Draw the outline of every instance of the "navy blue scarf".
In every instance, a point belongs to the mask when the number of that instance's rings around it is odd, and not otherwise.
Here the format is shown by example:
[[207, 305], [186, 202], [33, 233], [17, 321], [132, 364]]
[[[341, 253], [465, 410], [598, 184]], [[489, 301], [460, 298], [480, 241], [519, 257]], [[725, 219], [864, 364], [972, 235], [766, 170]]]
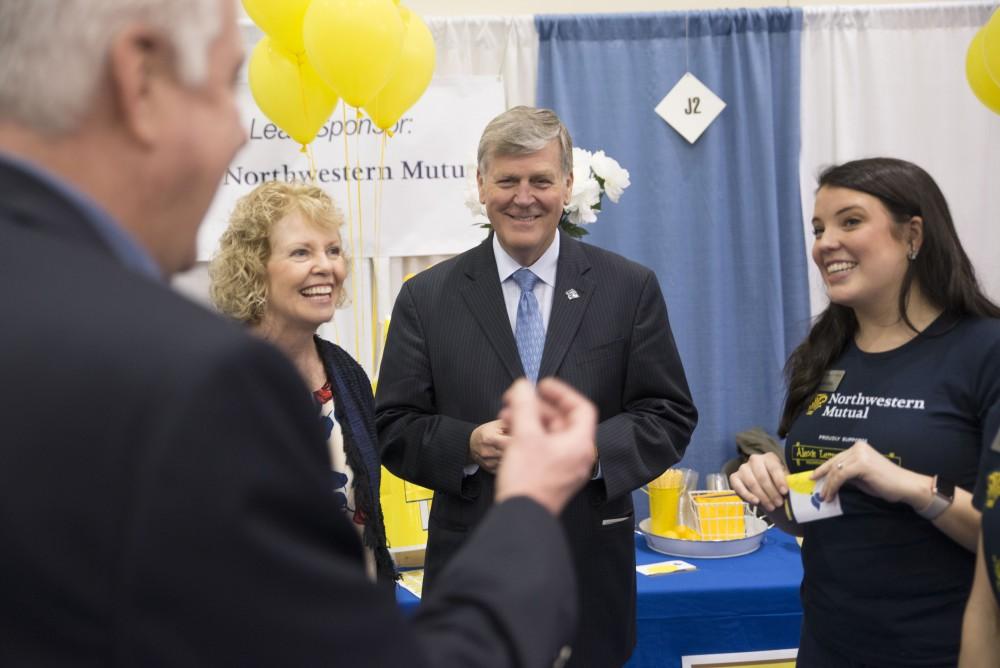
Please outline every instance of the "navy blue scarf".
[[354, 489], [356, 503], [366, 516], [363, 543], [374, 550], [379, 580], [394, 581], [396, 574], [388, 549], [379, 497], [380, 483], [380, 465], [374, 421], [374, 401], [368, 377], [354, 359], [341, 348], [318, 337], [313, 337], [334, 396], [334, 416], [341, 425], [347, 461], [355, 475]]

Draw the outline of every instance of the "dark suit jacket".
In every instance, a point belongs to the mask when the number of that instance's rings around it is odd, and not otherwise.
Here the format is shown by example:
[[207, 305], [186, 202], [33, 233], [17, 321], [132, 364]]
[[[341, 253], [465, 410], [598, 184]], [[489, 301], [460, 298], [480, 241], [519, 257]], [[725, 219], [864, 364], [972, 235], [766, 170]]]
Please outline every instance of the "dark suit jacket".
[[[669, 325], [665, 304], [655, 275], [641, 265], [562, 235], [556, 284], [539, 377], [559, 376], [597, 403], [600, 415], [597, 443], [603, 479], [590, 482], [562, 513], [578, 573], [582, 610], [580, 628], [574, 644], [573, 664], [607, 667], [623, 663], [631, 653], [635, 636], [635, 580], [631, 492], [680, 460], [697, 418]], [[395, 305], [377, 389], [376, 418], [384, 464], [397, 475], [435, 490], [430, 519], [425, 578], [432, 588], [447, 585], [439, 572], [491, 506], [494, 476], [482, 470], [464, 477], [472, 429], [497, 417], [503, 391], [523, 372], [501, 290], [490, 237], [478, 247], [423, 272], [404, 284]]]
[[[298, 376], [279, 352], [155, 282], [125, 270], [95, 235], [79, 210], [47, 185], [0, 160], [0, 633], [0, 666], [543, 666], [570, 636], [575, 619], [572, 578], [561, 571], [568, 553], [553, 518], [536, 503], [518, 498], [501, 505], [449, 574], [456, 589], [427, 599], [411, 625], [403, 621], [390, 594], [365, 578], [358, 534], [331, 504], [328, 455], [312, 402]], [[509, 555], [525, 582], [496, 573], [496, 553]], [[533, 587], [546, 587], [540, 602]]]

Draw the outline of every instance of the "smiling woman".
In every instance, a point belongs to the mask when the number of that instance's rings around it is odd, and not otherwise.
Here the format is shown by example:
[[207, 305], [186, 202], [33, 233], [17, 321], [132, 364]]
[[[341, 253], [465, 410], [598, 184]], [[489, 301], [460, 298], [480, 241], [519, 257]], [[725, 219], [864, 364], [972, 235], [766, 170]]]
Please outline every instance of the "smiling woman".
[[277, 346], [294, 363], [313, 395], [329, 446], [331, 461], [331, 512], [345, 512], [357, 528], [365, 546], [369, 575], [392, 582], [395, 571], [387, 549], [382, 513], [378, 499], [380, 469], [376, 449], [371, 384], [363, 370], [343, 349], [314, 335], [318, 327], [331, 319], [345, 298], [344, 282], [350, 268], [339, 233], [344, 219], [328, 196], [317, 186], [269, 181], [239, 200], [210, 267], [212, 298], [220, 311], [249, 326], [253, 332]]
[[[863, 312], [861, 318], [897, 319], [897, 304], [901, 287], [909, 269], [909, 263], [917, 258], [922, 241], [923, 220], [921, 216], [901, 214], [897, 221], [876, 196], [848, 188], [825, 185], [816, 195], [813, 225], [815, 239], [812, 255], [826, 285], [831, 302]], [[910, 310], [923, 309], [925, 301], [918, 286], [911, 286]]]
[[[800, 666], [954, 666], [957, 662], [962, 610], [972, 577], [979, 514], [972, 508], [970, 492], [982, 452], [1000, 415], [1000, 310], [983, 295], [958, 237], [944, 196], [925, 170], [902, 160], [879, 158], [851, 162], [823, 171], [815, 202], [813, 259], [822, 275], [831, 302], [786, 364], [788, 391], [779, 434], [786, 437], [786, 463], [772, 453], [752, 456], [731, 478], [734, 490], [746, 501], [762, 506], [782, 529], [804, 536], [802, 596], [804, 619], [798, 659]], [[844, 515], [798, 525], [783, 511], [790, 471], [823, 481], [823, 499], [839, 498]]]

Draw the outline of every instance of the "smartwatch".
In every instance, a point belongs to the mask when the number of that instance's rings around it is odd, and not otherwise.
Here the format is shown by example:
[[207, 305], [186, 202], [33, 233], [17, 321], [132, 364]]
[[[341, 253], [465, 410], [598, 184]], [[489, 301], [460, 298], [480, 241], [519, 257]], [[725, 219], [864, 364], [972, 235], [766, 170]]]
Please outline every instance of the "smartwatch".
[[925, 508], [916, 511], [918, 515], [929, 520], [934, 520], [947, 510], [953, 503], [954, 497], [955, 483], [936, 474], [932, 480], [931, 492], [932, 490], [932, 500]]

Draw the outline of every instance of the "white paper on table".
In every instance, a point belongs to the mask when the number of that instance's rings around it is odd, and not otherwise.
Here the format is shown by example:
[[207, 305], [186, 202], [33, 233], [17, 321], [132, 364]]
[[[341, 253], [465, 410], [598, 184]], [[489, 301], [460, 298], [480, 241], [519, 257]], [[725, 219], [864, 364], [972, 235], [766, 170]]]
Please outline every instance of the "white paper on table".
[[671, 560], [642, 565], [636, 567], [637, 572], [643, 575], [650, 576], [664, 575], [672, 573], [696, 570], [696, 566], [687, 562], [680, 560]]

